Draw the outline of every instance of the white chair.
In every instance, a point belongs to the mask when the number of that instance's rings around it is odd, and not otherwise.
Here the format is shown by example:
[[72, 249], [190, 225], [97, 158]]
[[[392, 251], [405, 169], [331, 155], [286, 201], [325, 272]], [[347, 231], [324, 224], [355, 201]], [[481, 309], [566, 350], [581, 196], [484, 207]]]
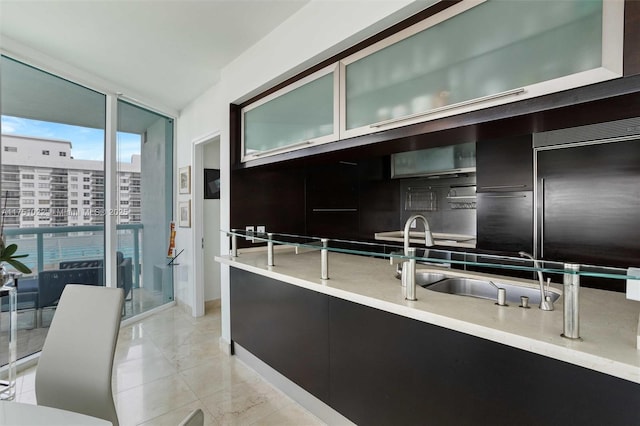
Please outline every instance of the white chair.
[[194, 409], [178, 426], [204, 426], [204, 412], [200, 409]]
[[40, 356], [36, 372], [35, 385], [37, 404], [72, 411], [108, 420], [115, 426], [119, 425], [112, 392], [112, 372], [114, 355], [119, 329], [124, 296], [122, 289], [86, 285], [68, 284], [63, 291]]

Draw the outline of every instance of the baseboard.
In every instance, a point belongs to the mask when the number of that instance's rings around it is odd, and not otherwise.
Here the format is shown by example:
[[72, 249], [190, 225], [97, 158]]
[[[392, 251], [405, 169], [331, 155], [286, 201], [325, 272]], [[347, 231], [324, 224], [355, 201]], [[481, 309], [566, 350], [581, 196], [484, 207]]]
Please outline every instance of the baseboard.
[[168, 309], [176, 305], [176, 301], [172, 301], [167, 303], [147, 311], [141, 313], [133, 317], [121, 321], [121, 328], [128, 325], [136, 323], [150, 316]]
[[220, 310], [221, 306], [221, 299], [213, 299], [215, 300], [211, 300], [205, 301], [205, 314], [210, 311], [215, 310]]

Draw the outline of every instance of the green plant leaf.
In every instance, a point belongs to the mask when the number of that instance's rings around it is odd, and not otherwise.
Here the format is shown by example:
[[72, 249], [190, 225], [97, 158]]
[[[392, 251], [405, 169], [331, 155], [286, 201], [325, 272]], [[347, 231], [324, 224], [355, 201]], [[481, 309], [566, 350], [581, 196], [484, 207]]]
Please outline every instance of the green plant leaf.
[[22, 258], [28, 257], [30, 255], [28, 254], [21, 254], [23, 255], [18, 255], [10, 256], [11, 259]]
[[7, 246], [6, 246], [4, 251], [2, 254], [3, 257], [8, 258], [12, 256], [17, 250], [18, 248], [17, 244], [11, 244]]
[[32, 273], [31, 269], [21, 262], [13, 259], [6, 259], [7, 264], [8, 263], [20, 272], [27, 274]]

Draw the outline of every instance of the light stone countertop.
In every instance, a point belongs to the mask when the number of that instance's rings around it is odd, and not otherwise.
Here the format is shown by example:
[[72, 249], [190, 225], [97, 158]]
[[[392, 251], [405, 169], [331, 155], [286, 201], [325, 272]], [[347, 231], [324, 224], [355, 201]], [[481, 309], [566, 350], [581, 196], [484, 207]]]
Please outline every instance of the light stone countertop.
[[[214, 259], [221, 263], [332, 296], [503, 344], [577, 365], [640, 384], [640, 351], [636, 348], [640, 309], [640, 302], [630, 301], [621, 293], [585, 288], [580, 289], [580, 340], [572, 340], [561, 337], [563, 326], [562, 297], [556, 301], [554, 311], [542, 311], [535, 306], [530, 309], [522, 309], [515, 305], [497, 306], [490, 300], [440, 293], [417, 286], [416, 301], [406, 301], [399, 280], [394, 277], [394, 268], [388, 260], [333, 252], [329, 253], [329, 280], [320, 280], [320, 251], [313, 251], [295, 255], [294, 250], [278, 246], [274, 256], [276, 266], [268, 268], [266, 250], [240, 252], [239, 257], [219, 256]], [[494, 275], [447, 270], [461, 276], [491, 276], [496, 282], [513, 283], [538, 288], [537, 281], [506, 277], [498, 278]], [[418, 269], [439, 269], [418, 264]], [[553, 281], [558, 281], [561, 276], [552, 276]], [[555, 285], [555, 289], [561, 289], [562, 285]]]

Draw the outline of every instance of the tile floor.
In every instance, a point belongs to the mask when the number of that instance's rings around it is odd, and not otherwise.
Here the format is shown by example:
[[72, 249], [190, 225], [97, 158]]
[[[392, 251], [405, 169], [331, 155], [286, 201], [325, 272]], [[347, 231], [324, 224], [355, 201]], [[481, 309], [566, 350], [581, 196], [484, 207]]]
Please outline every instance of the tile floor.
[[[177, 307], [173, 307], [121, 329], [116, 350], [113, 377], [113, 389], [121, 426], [146, 425], [176, 425], [193, 409], [202, 408], [205, 414], [205, 425], [323, 425], [321, 421], [263, 379], [256, 373], [234, 357], [225, 355], [218, 347], [221, 327], [219, 308], [200, 318], [193, 318]], [[35, 403], [35, 367], [19, 373], [17, 385], [17, 401]]]

